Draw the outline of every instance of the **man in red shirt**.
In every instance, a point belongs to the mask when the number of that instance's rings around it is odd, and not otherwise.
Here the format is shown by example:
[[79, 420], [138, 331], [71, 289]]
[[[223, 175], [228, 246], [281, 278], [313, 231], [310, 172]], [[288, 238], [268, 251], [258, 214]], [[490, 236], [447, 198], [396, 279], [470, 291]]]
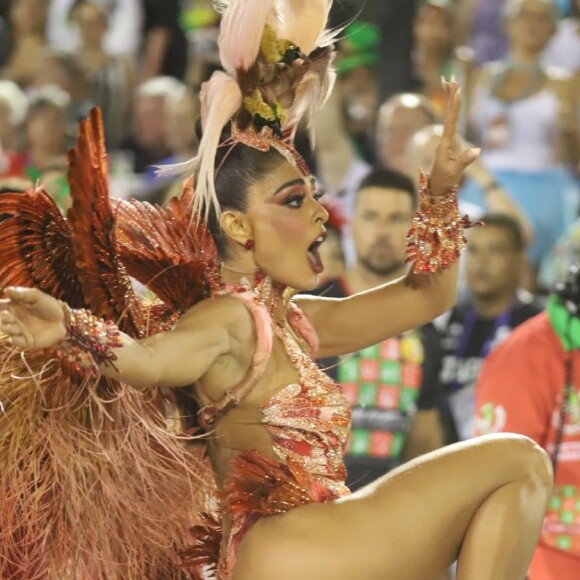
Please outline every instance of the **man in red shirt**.
[[575, 267], [571, 271], [568, 279], [550, 299], [547, 309], [521, 325], [487, 358], [476, 387], [477, 408], [476, 435], [494, 432], [516, 432], [532, 438], [552, 455], [555, 468], [555, 489], [544, 523], [540, 541], [529, 572], [529, 580], [578, 580], [580, 576], [580, 268]]

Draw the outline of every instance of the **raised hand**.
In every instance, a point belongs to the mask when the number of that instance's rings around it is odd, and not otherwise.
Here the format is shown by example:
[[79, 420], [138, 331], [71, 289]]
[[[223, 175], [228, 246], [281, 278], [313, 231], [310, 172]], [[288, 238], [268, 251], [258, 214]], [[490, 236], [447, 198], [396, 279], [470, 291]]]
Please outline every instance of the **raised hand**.
[[479, 155], [481, 149], [466, 149], [457, 131], [458, 120], [460, 115], [462, 102], [460, 86], [453, 80], [449, 82], [442, 79], [443, 89], [445, 93], [446, 101], [444, 119], [444, 132], [436, 151], [430, 178], [430, 189], [432, 194], [437, 195], [445, 194], [460, 182], [463, 172]]
[[5, 298], [0, 300], [0, 331], [8, 335], [13, 345], [24, 350], [40, 349], [52, 347], [65, 339], [67, 331], [65, 317], [62, 306], [58, 300], [36, 289], [24, 288], [8, 288], [4, 291]]

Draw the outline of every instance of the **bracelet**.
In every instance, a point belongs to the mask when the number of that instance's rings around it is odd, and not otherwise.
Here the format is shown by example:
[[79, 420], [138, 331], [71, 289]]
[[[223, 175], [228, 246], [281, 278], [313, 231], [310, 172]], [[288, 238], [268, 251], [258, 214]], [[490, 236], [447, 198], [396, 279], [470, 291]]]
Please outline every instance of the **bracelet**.
[[406, 263], [414, 263], [412, 270], [414, 274], [429, 274], [447, 268], [458, 260], [467, 243], [463, 230], [478, 225], [482, 222], [472, 223], [468, 216], [461, 216], [458, 205], [457, 194], [458, 186], [453, 187], [446, 195], [432, 195], [429, 190], [429, 184], [428, 175], [421, 171], [419, 183], [419, 206], [413, 218], [413, 224], [407, 236]]
[[66, 337], [55, 349], [56, 356], [63, 366], [74, 372], [95, 377], [99, 376], [99, 366], [105, 364], [115, 367], [114, 362], [117, 358], [112, 349], [122, 347], [122, 338], [120, 332], [113, 322], [100, 320], [89, 311], [84, 309], [71, 309], [66, 303], [62, 303], [67, 333]]

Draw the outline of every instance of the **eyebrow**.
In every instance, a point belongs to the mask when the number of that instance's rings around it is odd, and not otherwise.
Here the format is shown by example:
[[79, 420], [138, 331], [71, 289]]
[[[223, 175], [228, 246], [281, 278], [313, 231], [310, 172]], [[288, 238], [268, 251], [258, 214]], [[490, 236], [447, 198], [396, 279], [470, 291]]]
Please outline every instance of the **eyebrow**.
[[303, 179], [302, 178], [298, 178], [291, 181], [287, 182], [282, 185], [273, 193], [272, 197], [273, 197], [277, 195], [284, 190], [290, 187], [292, 187], [296, 185], [305, 185], [305, 183]]

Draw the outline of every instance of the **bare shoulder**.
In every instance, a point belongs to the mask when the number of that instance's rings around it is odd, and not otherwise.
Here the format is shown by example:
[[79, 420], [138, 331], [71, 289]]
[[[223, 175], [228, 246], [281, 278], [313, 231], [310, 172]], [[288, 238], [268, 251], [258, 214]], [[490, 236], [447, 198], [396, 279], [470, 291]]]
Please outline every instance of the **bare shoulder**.
[[230, 334], [240, 339], [251, 336], [253, 331], [253, 326], [252, 317], [248, 309], [239, 299], [229, 296], [224, 296], [204, 300], [195, 305], [187, 311], [179, 321], [179, 327], [185, 329], [199, 328], [200, 324], [208, 328], [220, 328], [226, 330]]

